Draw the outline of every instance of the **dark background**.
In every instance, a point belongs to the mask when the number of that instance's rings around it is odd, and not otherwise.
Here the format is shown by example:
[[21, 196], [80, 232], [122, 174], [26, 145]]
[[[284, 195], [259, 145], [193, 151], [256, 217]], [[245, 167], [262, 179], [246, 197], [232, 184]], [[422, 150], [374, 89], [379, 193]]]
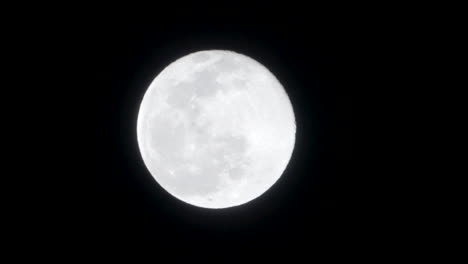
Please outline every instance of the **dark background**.
[[[452, 249], [457, 241], [443, 235], [460, 234], [448, 207], [460, 198], [445, 200], [445, 192], [455, 185], [449, 168], [438, 158], [455, 152], [438, 150], [436, 146], [458, 146], [440, 131], [454, 132], [448, 125], [450, 117], [463, 111], [443, 112], [451, 98], [441, 96], [452, 87], [461, 87], [452, 77], [462, 69], [448, 59], [462, 60], [455, 47], [463, 35], [457, 27], [464, 16], [457, 16], [435, 4], [335, 4], [326, 7], [308, 3], [296, 5], [290, 1], [262, 3], [258, 1], [217, 3], [153, 1], [153, 5], [137, 11], [127, 6], [117, 11], [116, 5], [98, 6], [18, 3], [16, 8], [5, 5], [1, 21], [2, 51], [2, 130], [1, 216], [3, 245], [14, 258], [65, 255], [70, 258], [86, 255], [88, 247], [112, 249], [108, 256], [119, 256], [134, 245], [149, 253], [155, 262], [169, 247], [176, 250], [170, 257], [184, 256], [188, 250], [203, 258], [221, 252], [226, 260], [247, 249], [263, 258], [274, 257], [282, 252], [293, 258], [300, 249], [310, 259], [323, 252], [328, 257], [398, 258], [409, 253], [416, 258], [440, 255], [446, 260], [443, 244]], [[224, 210], [211, 210], [194, 207], [174, 199], [155, 182], [140, 158], [136, 137], [136, 122], [139, 104], [149, 84], [168, 63], [192, 52], [207, 49], [228, 49], [251, 57], [266, 66], [282, 83], [291, 100], [297, 123], [296, 143], [290, 163], [280, 180], [266, 193], [248, 204]], [[441, 184], [449, 177], [450, 187]], [[449, 191], [456, 196], [464, 192]], [[456, 108], [463, 104], [449, 104]]]
[[[263, 5], [251, 3], [247, 5], [232, 5], [161, 7], [151, 15], [121, 13], [111, 17], [98, 12], [95, 17], [83, 12], [66, 20], [57, 18], [47, 22], [26, 24], [27, 31], [17, 30], [13, 32], [22, 41], [18, 46], [25, 58], [13, 57], [21, 70], [37, 74], [30, 76], [32, 96], [22, 103], [37, 107], [23, 114], [35, 120], [23, 125], [38, 132], [26, 143], [39, 142], [33, 149], [38, 165], [32, 166], [17, 165], [16, 170], [31, 170], [32, 181], [14, 196], [23, 206], [14, 206], [19, 215], [18, 228], [28, 239], [32, 233], [39, 243], [52, 237], [60, 244], [70, 243], [106, 245], [115, 244], [126, 246], [141, 243], [158, 247], [190, 248], [200, 252], [210, 249], [256, 248], [315, 249], [321, 245], [333, 250], [374, 251], [404, 245], [409, 239], [401, 234], [406, 220], [399, 207], [402, 195], [400, 187], [406, 185], [401, 172], [395, 170], [396, 160], [404, 151], [395, 144], [402, 127], [393, 125], [403, 103], [395, 98], [405, 98], [406, 92], [399, 89], [411, 62], [406, 51], [410, 44], [407, 36], [415, 34], [407, 24], [399, 24], [402, 18], [379, 8], [370, 13], [358, 6], [327, 9], [278, 5]], [[140, 102], [150, 83], [169, 63], [192, 52], [209, 49], [227, 49], [249, 56], [266, 66], [284, 86], [292, 103], [297, 123], [296, 142], [291, 160], [282, 177], [268, 192], [248, 204], [223, 210], [212, 210], [194, 207], [175, 199], [161, 188], [147, 170], [140, 156], [136, 138], [136, 122]], [[37, 167], [46, 166], [44, 176], [37, 177]], [[22, 73], [15, 82], [26, 81]]]
[[[315, 17], [309, 13], [295, 13], [274, 17], [256, 13], [237, 13], [226, 15], [198, 14], [188, 11], [170, 18], [142, 23], [102, 24], [89, 48], [94, 57], [95, 79], [86, 88], [93, 100], [94, 144], [92, 151], [94, 166], [88, 175], [92, 192], [88, 192], [84, 226], [89, 233], [89, 238], [95, 241], [129, 243], [133, 241], [151, 241], [165, 246], [214, 247], [293, 247], [310, 244], [376, 247], [376, 243], [386, 240], [395, 226], [386, 210], [385, 196], [388, 167], [380, 165], [384, 158], [379, 149], [389, 142], [379, 135], [382, 105], [387, 103], [385, 93], [389, 80], [383, 77], [392, 65], [388, 59], [392, 56], [390, 41], [380, 34], [386, 27], [379, 22], [351, 16], [331, 16]], [[139, 105], [148, 86], [158, 73], [171, 62], [189, 53], [209, 49], [228, 49], [250, 56], [267, 67], [282, 83], [292, 101], [297, 123], [296, 145], [290, 163], [280, 180], [265, 194], [248, 204], [223, 210], [202, 209], [181, 202], [164, 191], [153, 179], [141, 159], [136, 140], [136, 122]]]

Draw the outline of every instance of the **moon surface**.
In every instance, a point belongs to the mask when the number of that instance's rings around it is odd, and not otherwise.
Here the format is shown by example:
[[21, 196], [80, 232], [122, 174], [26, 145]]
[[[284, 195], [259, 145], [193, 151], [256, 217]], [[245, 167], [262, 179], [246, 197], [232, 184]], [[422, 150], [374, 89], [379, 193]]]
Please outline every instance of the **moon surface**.
[[258, 62], [251, 58], [231, 51], [219, 50], [208, 50], [193, 53], [179, 59], [167, 66], [153, 81], [144, 95], [139, 111], [137, 125], [137, 140], [144, 163], [156, 181], [171, 195], [187, 203], [204, 208], [224, 208], [236, 206], [246, 203], [258, 197], [268, 190], [282, 175], [291, 157], [295, 142], [296, 125], [292, 105], [283, 87], [271, 72]]

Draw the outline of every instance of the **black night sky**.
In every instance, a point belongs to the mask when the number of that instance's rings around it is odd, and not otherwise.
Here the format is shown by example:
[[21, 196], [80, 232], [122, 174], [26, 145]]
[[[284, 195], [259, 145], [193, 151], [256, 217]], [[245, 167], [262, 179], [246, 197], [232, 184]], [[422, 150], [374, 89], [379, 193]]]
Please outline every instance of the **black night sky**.
[[[213, 23], [207, 18], [193, 21], [188, 19], [140, 24], [109, 25], [98, 39], [99, 43], [94, 51], [102, 63], [99, 74], [106, 85], [93, 88], [95, 103], [95, 168], [92, 172], [94, 196], [91, 226], [97, 239], [116, 241], [146, 240], [176, 245], [182, 241], [188, 245], [235, 245], [252, 246], [297, 245], [310, 241], [329, 243], [343, 240], [347, 243], [376, 235], [383, 226], [379, 226], [380, 201], [378, 195], [384, 187], [379, 184], [386, 173], [375, 167], [373, 150], [381, 139], [375, 138], [373, 120], [378, 101], [377, 90], [379, 69], [374, 67], [381, 51], [377, 50], [372, 31], [363, 31], [356, 25], [332, 19], [316, 20], [301, 16], [286, 19], [247, 19], [243, 22], [220, 18], [222, 22]], [[228, 49], [250, 56], [265, 65], [283, 84], [293, 104], [297, 125], [295, 150], [287, 169], [279, 181], [265, 194], [255, 201], [242, 206], [218, 211], [198, 208], [183, 203], [173, 198], [156, 183], [142, 162], [136, 140], [136, 120], [140, 101], [151, 81], [163, 68], [176, 59], [192, 52], [206, 49]]]
[[[56, 152], [50, 160], [58, 168], [61, 179], [48, 186], [66, 196], [55, 195], [49, 199], [59, 206], [52, 211], [55, 218], [49, 225], [58, 225], [66, 240], [78, 233], [85, 243], [129, 245], [142, 242], [164, 247], [221, 248], [283, 248], [312, 247], [317, 244], [337, 248], [377, 248], [398, 228], [391, 208], [392, 164], [393, 151], [382, 151], [392, 144], [391, 132], [384, 124], [391, 105], [392, 72], [398, 69], [398, 44], [392, 37], [392, 24], [376, 14], [360, 14], [346, 11], [326, 13], [310, 8], [292, 10], [278, 6], [268, 12], [258, 4], [245, 9], [224, 5], [208, 8], [201, 12], [194, 8], [158, 10], [153, 18], [138, 21], [125, 16], [112, 19], [78, 20], [67, 28], [67, 38], [58, 29], [49, 34], [55, 41], [46, 49], [57, 53], [58, 61], [69, 61], [65, 64], [58, 63], [53, 66], [73, 88], [57, 88], [56, 98], [69, 98], [72, 116], [53, 109], [55, 121], [77, 119], [63, 132], [72, 135], [75, 149], [71, 152], [67, 135], [58, 143], [75, 157], [70, 165], [58, 161], [68, 159], [65, 152]], [[268, 192], [248, 204], [223, 210], [209, 210], [188, 205], [172, 197], [156, 183], [142, 161], [136, 140], [136, 122], [140, 102], [150, 83], [161, 70], [176, 59], [193, 52], [208, 49], [226, 49], [250, 56], [267, 67], [283, 85], [292, 103], [297, 124], [295, 148], [290, 162], [282, 177]], [[62, 219], [62, 210], [70, 212], [69, 223]], [[71, 197], [70, 202], [59, 197]]]

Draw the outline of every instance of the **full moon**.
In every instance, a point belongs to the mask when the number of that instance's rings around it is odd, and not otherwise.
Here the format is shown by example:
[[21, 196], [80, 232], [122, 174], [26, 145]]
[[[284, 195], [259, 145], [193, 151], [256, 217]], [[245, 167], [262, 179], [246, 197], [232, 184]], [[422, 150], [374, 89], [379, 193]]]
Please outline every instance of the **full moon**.
[[160, 186], [173, 196], [184, 202], [203, 208], [224, 208], [236, 206], [246, 203], [258, 197], [268, 190], [282, 175], [291, 157], [295, 142], [296, 124], [292, 105], [283, 87], [273, 74], [261, 64], [250, 57], [230, 51], [220, 50], [208, 50], [193, 53], [176, 60], [165, 68], [152, 82], [144, 95], [140, 106], [137, 123], [137, 140], [144, 164]]

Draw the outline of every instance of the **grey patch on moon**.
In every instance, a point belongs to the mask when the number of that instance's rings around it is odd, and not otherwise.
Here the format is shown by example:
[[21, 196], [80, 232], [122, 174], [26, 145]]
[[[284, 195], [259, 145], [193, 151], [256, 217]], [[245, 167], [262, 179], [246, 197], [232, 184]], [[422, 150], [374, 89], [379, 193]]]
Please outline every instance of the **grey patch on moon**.
[[161, 153], [164, 153], [164, 157], [167, 159], [171, 159], [171, 157], [177, 156], [179, 152], [183, 149], [184, 145], [185, 133], [183, 126], [183, 124], [174, 122], [170, 116], [159, 115], [154, 118], [150, 123], [150, 130], [155, 132], [151, 133], [150, 141], [151, 147]]
[[244, 88], [244, 90], [247, 86], [247, 81], [242, 79], [234, 79], [234, 86]]
[[171, 106], [173, 107], [182, 108], [187, 107], [193, 95], [192, 90], [192, 86], [188, 83], [183, 82], [173, 87], [167, 99], [167, 103]]
[[220, 92], [220, 85], [216, 82], [216, 78], [219, 73], [218, 73], [214, 71], [203, 71], [199, 73], [198, 72], [198, 77], [196, 83], [195, 85], [194, 83], [194, 91], [196, 96], [201, 97], [207, 97], [214, 96], [219, 90]]
[[172, 88], [169, 92], [167, 103], [171, 106], [179, 108], [185, 108], [189, 107], [191, 102], [195, 99], [202, 97], [209, 97], [213, 96], [220, 91], [220, 85], [216, 81], [217, 73], [213, 71], [203, 71], [198, 73], [196, 78], [191, 81], [182, 82]]
[[239, 62], [235, 58], [229, 57], [223, 57], [215, 63], [212, 67], [216, 69], [217, 71], [222, 72], [234, 72], [239, 70], [241, 66], [240, 66]]
[[193, 54], [192, 58], [193, 62], [198, 63], [200, 63], [208, 61], [211, 57], [208, 53], [203, 52], [200, 52]]

